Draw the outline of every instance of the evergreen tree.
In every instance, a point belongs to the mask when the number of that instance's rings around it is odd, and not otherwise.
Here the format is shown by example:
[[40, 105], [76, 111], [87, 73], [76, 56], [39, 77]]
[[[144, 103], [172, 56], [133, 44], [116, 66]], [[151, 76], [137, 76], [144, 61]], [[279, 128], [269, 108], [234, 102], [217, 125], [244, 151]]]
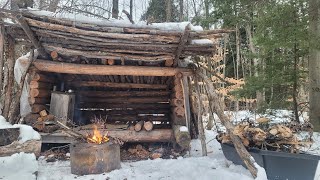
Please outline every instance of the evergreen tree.
[[[166, 0], [152, 0], [149, 2], [149, 6], [146, 12], [142, 15], [141, 20], [145, 20], [149, 22], [157, 22], [155, 23], [162, 22], [166, 22], [167, 18], [166, 8], [167, 8], [166, 4]], [[170, 22], [178, 22], [179, 20], [179, 14], [177, 6], [175, 5], [173, 0], [171, 0], [171, 17]]]

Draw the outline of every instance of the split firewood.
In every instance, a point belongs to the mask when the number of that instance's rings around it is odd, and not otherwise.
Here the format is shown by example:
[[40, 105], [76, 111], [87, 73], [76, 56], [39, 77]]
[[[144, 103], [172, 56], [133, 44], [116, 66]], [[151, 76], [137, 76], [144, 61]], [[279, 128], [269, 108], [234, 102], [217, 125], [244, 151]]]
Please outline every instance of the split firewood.
[[142, 130], [142, 128], [144, 125], [144, 121], [140, 121], [134, 126], [134, 130], [138, 132]]
[[256, 120], [257, 122], [262, 124], [270, 122], [270, 119], [268, 118], [263, 117], [259, 118]]
[[153, 129], [153, 125], [152, 121], [146, 121], [145, 123], [144, 121], [144, 126], [143, 126], [146, 131], [151, 131]]
[[40, 116], [43, 117], [47, 116], [48, 114], [46, 110], [43, 110], [39, 112]]

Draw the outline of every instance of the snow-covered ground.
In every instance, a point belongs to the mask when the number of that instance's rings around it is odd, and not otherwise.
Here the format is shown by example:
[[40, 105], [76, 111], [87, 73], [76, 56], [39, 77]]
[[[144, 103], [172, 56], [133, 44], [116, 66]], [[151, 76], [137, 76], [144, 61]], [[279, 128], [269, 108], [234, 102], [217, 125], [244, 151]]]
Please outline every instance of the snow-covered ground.
[[[199, 140], [192, 140], [190, 152], [184, 157], [180, 157], [177, 159], [165, 159], [147, 160], [135, 162], [125, 162], [121, 163], [121, 169], [112, 171], [113, 172], [96, 175], [79, 176], [71, 174], [70, 165], [70, 161], [64, 161], [48, 162], [41, 156], [37, 161], [33, 154], [24, 154], [26, 153], [15, 154], [9, 157], [4, 157], [0, 158], [0, 179], [6, 179], [10, 180], [21, 179], [58, 180], [78, 179], [83, 180], [102, 180], [109, 179], [113, 180], [136, 179], [176, 179], [191, 180], [195, 179], [208, 180], [216, 179], [227, 180], [249, 180], [253, 179], [248, 170], [241, 166], [234, 164], [226, 159], [222, 153], [220, 144], [215, 140], [216, 132], [214, 131], [206, 131], [206, 136], [208, 155], [207, 157], [201, 157], [201, 144]], [[320, 143], [320, 134], [316, 132], [314, 137], [315, 143], [310, 149], [315, 153], [320, 153], [319, 147]], [[260, 169], [259, 174], [257, 179], [262, 180], [266, 179], [264, 172], [264, 169]], [[240, 111], [241, 116], [233, 116], [239, 119], [246, 117], [246, 115], [253, 116]], [[314, 180], [320, 180], [320, 168], [319, 166]]]

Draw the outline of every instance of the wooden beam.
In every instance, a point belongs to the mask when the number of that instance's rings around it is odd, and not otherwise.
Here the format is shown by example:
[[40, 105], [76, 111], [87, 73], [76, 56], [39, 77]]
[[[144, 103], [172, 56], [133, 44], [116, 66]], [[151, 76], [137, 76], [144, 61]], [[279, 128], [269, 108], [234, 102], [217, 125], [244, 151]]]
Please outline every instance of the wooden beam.
[[[103, 134], [107, 133], [109, 136], [118, 138], [125, 142], [172, 142], [173, 140], [173, 133], [172, 129], [155, 129], [149, 132], [147, 131], [142, 131], [138, 132], [130, 130], [102, 130], [98, 130]], [[48, 134], [50, 133], [40, 133], [42, 142], [45, 143], [71, 143], [75, 141], [73, 138], [69, 137], [64, 134], [60, 133]], [[79, 130], [81, 131], [77, 131], [85, 136], [88, 132], [88, 130]]]
[[166, 89], [168, 88], [167, 85], [157, 84], [147, 84], [129, 83], [117, 83], [109, 82], [91, 81], [76, 81], [72, 82], [67, 82], [67, 84], [72, 86], [75, 87], [103, 87], [120, 88], [138, 88], [155, 89]]
[[97, 65], [77, 64], [58, 62], [37, 59], [33, 64], [38, 70], [42, 71], [58, 73], [75, 74], [101, 75], [122, 75], [145, 76], [173, 76], [178, 73], [182, 73], [186, 75], [192, 75], [192, 69], [183, 68], [161, 67], [154, 67], [132, 66], [119, 66], [115, 65], [113, 66]]
[[182, 52], [188, 41], [188, 39], [190, 32], [190, 24], [188, 24], [185, 28], [184, 34], [183, 34], [181, 38], [177, 49], [175, 54], [174, 65], [175, 66], [179, 65], [178, 64], [179, 59], [181, 54], [182, 54]]
[[186, 124], [188, 128], [189, 132], [190, 130], [190, 116], [191, 118], [190, 106], [189, 93], [188, 78], [187, 76], [183, 76], [181, 80], [182, 85], [183, 89], [184, 103], [186, 119]]
[[36, 37], [34, 33], [30, 28], [24, 17], [23, 18], [22, 14], [17, 14], [16, 13], [15, 18], [19, 23], [22, 28], [32, 43], [37, 49], [39, 52], [41, 56], [46, 57], [47, 57], [47, 52], [46, 54], [45, 50], [39, 41]]
[[76, 94], [81, 96], [88, 97], [138, 97], [145, 96], [143, 97], [150, 96], [154, 97], [157, 96], [169, 96], [170, 92], [171, 91], [77, 91]]

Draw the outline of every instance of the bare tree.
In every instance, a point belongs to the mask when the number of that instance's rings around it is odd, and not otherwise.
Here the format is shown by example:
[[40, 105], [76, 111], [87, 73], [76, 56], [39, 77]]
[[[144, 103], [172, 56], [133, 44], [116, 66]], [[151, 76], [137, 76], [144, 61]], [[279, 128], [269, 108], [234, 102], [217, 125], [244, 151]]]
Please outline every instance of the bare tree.
[[314, 127], [315, 132], [316, 131], [320, 131], [320, 110], [319, 112], [320, 106], [320, 71], [319, 73], [320, 65], [320, 50], [315, 47], [317, 43], [315, 39], [319, 39], [320, 29], [320, 2], [317, 0], [310, 0], [310, 5], [309, 3], [310, 11], [310, 35], [313, 36], [310, 40], [311, 42], [309, 65], [310, 88], [309, 96], [310, 110], [310, 119]]
[[171, 20], [172, 9], [172, 5], [171, 0], [166, 0], [166, 22], [170, 22]]
[[184, 13], [184, 8], [183, 4], [184, 6], [184, 1], [183, 0], [179, 0], [180, 13], [179, 14], [179, 21], [183, 21], [184, 15], [183, 11]]
[[118, 19], [119, 9], [119, 0], [113, 0], [112, 11], [112, 18]]

